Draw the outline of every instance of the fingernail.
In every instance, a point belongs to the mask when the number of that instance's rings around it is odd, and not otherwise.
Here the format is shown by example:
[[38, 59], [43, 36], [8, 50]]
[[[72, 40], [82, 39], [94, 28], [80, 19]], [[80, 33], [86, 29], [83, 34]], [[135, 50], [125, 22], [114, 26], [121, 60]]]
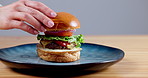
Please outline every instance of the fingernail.
[[51, 12], [51, 16], [54, 17], [58, 16], [57, 15], [55, 12]]
[[45, 28], [41, 26], [41, 31], [44, 32], [45, 32]]
[[48, 27], [53, 27], [54, 23], [52, 21], [48, 21]]
[[38, 34], [38, 32], [36, 31], [34, 31], [34, 34]]

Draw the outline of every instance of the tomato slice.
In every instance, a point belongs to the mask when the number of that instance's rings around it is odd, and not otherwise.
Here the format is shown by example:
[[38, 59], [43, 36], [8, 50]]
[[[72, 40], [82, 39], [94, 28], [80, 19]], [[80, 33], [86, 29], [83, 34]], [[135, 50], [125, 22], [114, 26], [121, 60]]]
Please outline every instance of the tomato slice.
[[46, 30], [45, 35], [56, 36], [72, 36], [73, 32], [71, 31], [47, 31]]
[[70, 44], [70, 43], [63, 41], [53, 41], [56, 43], [60, 45], [61, 46], [65, 47]]

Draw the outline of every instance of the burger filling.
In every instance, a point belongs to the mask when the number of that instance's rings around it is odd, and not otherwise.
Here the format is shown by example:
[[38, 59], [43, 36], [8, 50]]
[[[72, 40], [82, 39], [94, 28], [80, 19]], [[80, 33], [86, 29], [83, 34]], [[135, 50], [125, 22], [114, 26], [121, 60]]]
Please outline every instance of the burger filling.
[[40, 44], [41, 44], [43, 48], [54, 49], [71, 49], [81, 47], [81, 43], [83, 43], [83, 35], [79, 35], [67, 36], [49, 36], [43, 35], [39, 35], [38, 34], [37, 39], [40, 40]]

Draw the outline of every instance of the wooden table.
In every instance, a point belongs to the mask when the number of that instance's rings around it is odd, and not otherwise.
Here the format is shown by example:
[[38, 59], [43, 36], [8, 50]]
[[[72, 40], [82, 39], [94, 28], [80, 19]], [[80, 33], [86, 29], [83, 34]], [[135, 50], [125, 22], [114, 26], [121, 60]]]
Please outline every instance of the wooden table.
[[[83, 74], [68, 76], [70, 77], [74, 77], [91, 78], [148, 78], [148, 35], [131, 36], [129, 35], [127, 36], [85, 36], [85, 42], [100, 44], [114, 47], [122, 49], [125, 53], [125, 56], [123, 60], [105, 70], [91, 73], [87, 73]], [[29, 43], [33, 43], [38, 42], [35, 36], [30, 36], [28, 37], [0, 37], [0, 48], [10, 47], [12, 46]], [[14, 78], [39, 78], [41, 77], [29, 74], [29, 75], [16, 72], [10, 69], [0, 62], [0, 78], [5, 78], [5, 77], [9, 78], [13, 77]], [[50, 77], [50, 75], [41, 75], [45, 77], [48, 76]]]

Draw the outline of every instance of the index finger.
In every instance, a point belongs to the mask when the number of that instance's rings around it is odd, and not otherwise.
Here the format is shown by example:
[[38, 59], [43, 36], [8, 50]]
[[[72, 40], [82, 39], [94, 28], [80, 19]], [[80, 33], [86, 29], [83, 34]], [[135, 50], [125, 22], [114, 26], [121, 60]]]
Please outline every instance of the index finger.
[[57, 16], [56, 12], [55, 12], [51, 9], [49, 8], [44, 4], [40, 2], [27, 0], [25, 2], [26, 7], [27, 6], [33, 8], [41, 12], [50, 17], [56, 17]]

